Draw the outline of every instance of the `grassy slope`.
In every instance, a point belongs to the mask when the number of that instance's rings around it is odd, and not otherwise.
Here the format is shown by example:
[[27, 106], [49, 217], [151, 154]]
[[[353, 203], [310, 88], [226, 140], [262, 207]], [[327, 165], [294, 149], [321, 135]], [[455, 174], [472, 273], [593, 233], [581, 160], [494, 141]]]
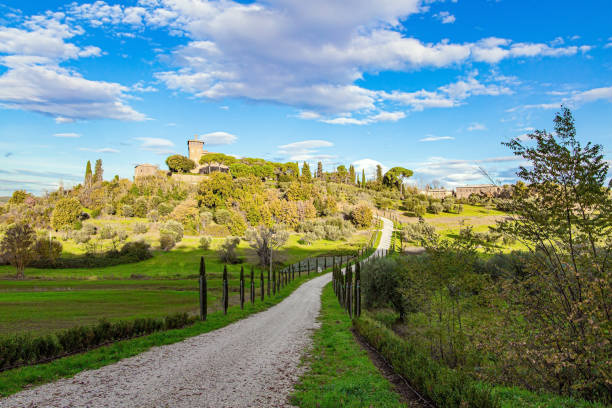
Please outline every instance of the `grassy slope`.
[[264, 310], [278, 303], [288, 296], [303, 282], [309, 278], [303, 277], [292, 282], [273, 297], [267, 298], [262, 302], [258, 298], [254, 304], [246, 303], [244, 311], [237, 307], [230, 307], [227, 316], [219, 312], [208, 315], [207, 322], [198, 322], [191, 326], [186, 328], [157, 333], [139, 338], [120, 342], [84, 353], [56, 360], [50, 363], [15, 369], [0, 373], [0, 396], [6, 396], [32, 386], [50, 382], [65, 377], [70, 377], [84, 370], [95, 369], [141, 353], [155, 346], [170, 344], [204, 333], [220, 328], [254, 313]]
[[293, 404], [303, 407], [315, 407], [319, 408], [330, 407], [397, 407], [404, 406], [400, 401], [398, 394], [393, 391], [391, 385], [381, 374], [355, 340], [350, 330], [351, 322], [345, 311], [340, 307], [330, 284], [323, 289], [321, 319], [322, 326], [314, 335], [314, 347], [306, 361], [310, 366], [309, 370], [301, 379], [292, 398]]

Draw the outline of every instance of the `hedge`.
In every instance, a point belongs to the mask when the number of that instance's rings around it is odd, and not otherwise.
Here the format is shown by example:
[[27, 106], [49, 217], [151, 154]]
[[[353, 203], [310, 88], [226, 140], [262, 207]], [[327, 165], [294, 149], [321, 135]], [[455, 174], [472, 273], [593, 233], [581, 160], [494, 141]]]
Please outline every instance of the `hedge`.
[[442, 365], [434, 360], [429, 355], [402, 339], [383, 325], [367, 317], [362, 317], [353, 321], [357, 331], [390, 362], [396, 372], [411, 381], [411, 385], [441, 408], [473, 407], [478, 408], [501, 408], [500, 400], [492, 394], [490, 387], [477, 382], [466, 374]]
[[96, 326], [79, 326], [56, 333], [35, 337], [30, 334], [21, 334], [0, 338], [0, 371], [21, 366], [45, 362], [68, 355], [84, 351], [110, 343], [149, 334], [154, 332], [179, 328], [192, 324], [196, 319], [188, 316], [185, 312], [160, 318], [140, 318], [132, 320], [124, 320], [111, 323], [105, 320], [100, 320]]

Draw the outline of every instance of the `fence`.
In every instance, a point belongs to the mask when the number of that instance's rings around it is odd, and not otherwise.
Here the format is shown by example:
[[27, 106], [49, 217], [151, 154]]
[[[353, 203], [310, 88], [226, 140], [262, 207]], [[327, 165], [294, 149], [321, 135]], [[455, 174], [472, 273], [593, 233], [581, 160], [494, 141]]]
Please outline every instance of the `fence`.
[[386, 249], [382, 249], [376, 251], [371, 255], [365, 259], [357, 259], [352, 266], [349, 261], [343, 272], [342, 265], [334, 265], [333, 270], [332, 281], [333, 289], [341, 306], [343, 306], [351, 318], [361, 316], [361, 272], [362, 266], [370, 262], [375, 259], [385, 257], [390, 255], [394, 252]]

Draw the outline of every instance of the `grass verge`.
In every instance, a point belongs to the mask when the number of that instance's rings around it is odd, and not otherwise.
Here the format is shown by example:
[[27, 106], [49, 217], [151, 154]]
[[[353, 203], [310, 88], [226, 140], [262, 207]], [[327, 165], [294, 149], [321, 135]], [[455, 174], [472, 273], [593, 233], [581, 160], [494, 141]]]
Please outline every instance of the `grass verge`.
[[263, 303], [258, 297], [254, 304], [246, 303], [243, 311], [238, 307], [230, 307], [227, 316], [220, 312], [209, 314], [206, 322], [198, 322], [187, 328], [165, 331], [134, 339], [122, 341], [84, 353], [59, 359], [49, 363], [25, 367], [7, 371], [0, 373], [0, 396], [7, 396], [28, 388], [57, 380], [61, 378], [70, 377], [81, 371], [95, 369], [144, 352], [152, 347], [175, 343], [191, 337], [218, 329], [250, 315], [264, 310], [279, 303], [288, 296], [304, 282], [319, 275], [312, 274], [298, 278], [279, 291], [276, 295], [265, 299]]
[[403, 406], [397, 393], [393, 391], [392, 386], [381, 374], [355, 340], [351, 331], [351, 321], [336, 299], [330, 282], [322, 291], [321, 327], [314, 335], [314, 348], [305, 362], [310, 366], [308, 371], [300, 380], [292, 397], [292, 403], [301, 407], [316, 407], [321, 408], [330, 407], [399, 407]]

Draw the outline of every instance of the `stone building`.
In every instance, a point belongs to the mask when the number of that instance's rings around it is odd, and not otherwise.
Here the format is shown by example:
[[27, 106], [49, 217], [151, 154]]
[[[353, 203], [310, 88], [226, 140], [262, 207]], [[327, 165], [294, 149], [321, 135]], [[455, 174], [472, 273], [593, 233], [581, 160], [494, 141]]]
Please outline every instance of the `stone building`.
[[134, 177], [134, 178], [152, 176], [156, 175], [159, 169], [157, 165], [149, 164], [140, 164], [135, 166]]
[[467, 198], [472, 194], [483, 195], [494, 197], [498, 196], [503, 190], [503, 188], [492, 184], [484, 184], [482, 185], [473, 185], [460, 187], [456, 187], [455, 194], [456, 198], [460, 199]]
[[200, 164], [200, 160], [202, 156], [212, 153], [204, 149], [204, 141], [198, 139], [198, 135], [195, 135], [194, 139], [187, 141], [189, 158], [196, 163], [196, 167], [192, 171], [192, 173], [207, 174], [214, 172], [229, 172], [229, 167], [226, 165], [214, 162], [203, 165]]
[[447, 190], [444, 188], [435, 189], [433, 188], [427, 188], [426, 190], [422, 191], [422, 193], [429, 197], [431, 197], [435, 199], [443, 199], [445, 198], [453, 195], [453, 193], [451, 190]]

